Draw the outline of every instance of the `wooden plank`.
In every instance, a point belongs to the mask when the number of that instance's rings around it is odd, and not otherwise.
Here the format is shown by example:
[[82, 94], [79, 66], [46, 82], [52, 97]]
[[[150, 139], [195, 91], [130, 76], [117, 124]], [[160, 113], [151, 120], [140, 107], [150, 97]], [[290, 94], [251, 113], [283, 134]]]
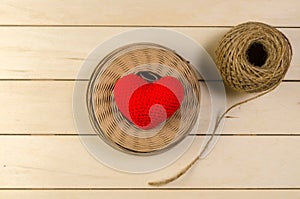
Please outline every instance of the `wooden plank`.
[[189, 191], [183, 190], [161, 191], [151, 190], [145, 191], [135, 190], [121, 191], [115, 190], [111, 191], [95, 190], [91, 191], [73, 190], [62, 190], [64, 191], [56, 190], [52, 191], [38, 190], [28, 190], [24, 191], [11, 190], [7, 191], [0, 191], [0, 197], [3, 198], [15, 199], [20, 198], [21, 195], [23, 199], [39, 198], [48, 199], [56, 198], [65, 199], [73, 198], [74, 199], [88, 198], [91, 199], [98, 199], [99, 197], [107, 199], [114, 199], [125, 198], [138, 199], [142, 198], [146, 199], [159, 198], [170, 198], [177, 199], [181, 198], [200, 199], [241, 199], [239, 198], [248, 199], [258, 198], [271, 199], [280, 199], [284, 198], [289, 199], [299, 199], [300, 191], [296, 190], [280, 191], [276, 190], [256, 191], [258, 190], [250, 191], [226, 191], [214, 190], [210, 191], [200, 190], [202, 191], [196, 190]]
[[279, 1], [275, 0], [251, 1], [237, 1], [233, 0], [223, 1], [218, 0], [204, 1], [195, 0], [185, 1], [175, 1], [170, 0], [162, 1], [157, 0], [149, 1], [141, 1], [135, 0], [129, 1], [115, 0], [117, 1], [103, 0], [99, 1], [95, 0], [86, 1], [82, 0], [66, 0], [62, 2], [58, 0], [46, 0], [42, 2], [38, 0], [2, 0], [0, 10], [0, 24], [5, 25], [107, 25], [126, 25], [187, 26], [216, 26], [233, 25], [245, 21], [264, 21], [273, 25], [282, 26], [299, 26], [299, 20], [300, 16], [297, 8], [300, 3], [296, 0]]
[[[0, 81], [0, 104], [3, 104], [0, 113], [0, 134], [72, 134], [77, 133], [73, 124], [72, 105], [72, 98], [74, 82], [70, 81]], [[232, 117], [226, 119], [224, 128], [222, 134], [300, 134], [300, 120], [299, 116], [300, 108], [300, 102], [299, 95], [300, 89], [299, 82], [284, 82], [274, 91], [265, 96], [243, 105], [229, 113]], [[210, 117], [210, 108], [209, 102], [210, 98], [207, 92], [203, 92], [203, 115], [201, 112], [201, 125], [198, 133], [205, 133]], [[244, 99], [249, 96], [228, 92], [228, 105], [233, 104]], [[88, 82], [82, 82], [83, 85]]]
[[[197, 137], [195, 142], [186, 154], [175, 163], [164, 169], [156, 172], [144, 174], [132, 174], [115, 171], [97, 162], [86, 150], [77, 136], [1, 136], [0, 139], [0, 187], [5, 188], [118, 188], [145, 188], [149, 187], [146, 183], [150, 180], [155, 180], [167, 177], [175, 173], [190, 161], [198, 152], [202, 137]], [[166, 188], [260, 188], [300, 188], [300, 174], [299, 170], [300, 166], [300, 153], [299, 148], [300, 140], [300, 136], [268, 137], [246, 136], [228, 136], [221, 138], [211, 154], [197, 164], [182, 178], [175, 182], [163, 187]]]
[[[0, 79], [75, 79], [80, 68], [90, 52], [98, 45], [105, 40], [121, 32], [128, 30], [132, 30], [133, 28], [111, 28], [96, 27], [74, 28], [58, 27], [54, 28], [28, 27], [0, 27], [0, 58], [1, 62], [0, 69]], [[197, 41], [213, 56], [218, 43], [221, 38], [230, 28], [177, 28], [174, 30], [184, 33]], [[291, 41], [294, 51], [294, 55], [290, 69], [285, 79], [290, 80], [300, 80], [300, 41], [299, 37], [300, 33], [300, 29], [296, 28], [284, 28], [279, 29], [284, 32]]]
[[0, 132], [3, 133], [40, 134], [63, 133], [75, 133], [72, 112], [72, 95], [74, 82], [61, 82], [49, 81], [43, 82], [25, 81], [9, 82], [2, 81], [0, 84], [0, 102], [5, 104], [0, 113]]

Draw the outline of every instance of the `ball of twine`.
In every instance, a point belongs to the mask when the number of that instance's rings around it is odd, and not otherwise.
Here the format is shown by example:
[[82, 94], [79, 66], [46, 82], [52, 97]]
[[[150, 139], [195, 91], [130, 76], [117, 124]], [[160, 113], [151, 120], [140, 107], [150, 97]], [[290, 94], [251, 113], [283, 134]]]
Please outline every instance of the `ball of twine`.
[[283, 33], [278, 30], [277, 29], [263, 23], [255, 22], [248, 22], [236, 26], [229, 31], [222, 39], [216, 51], [216, 63], [225, 83], [234, 90], [246, 92], [262, 92], [278, 86], [281, 81], [284, 77], [290, 65], [292, 54], [292, 49], [290, 43]]
[[[117, 49], [106, 56], [98, 65], [95, 69], [90, 79], [86, 96], [89, 115], [91, 123], [96, 133], [108, 144], [114, 148], [127, 153], [132, 153], [136, 155], [148, 155], [166, 150], [178, 143], [188, 134], [194, 125], [198, 116], [200, 105], [200, 88], [196, 72], [189, 63], [173, 51], [165, 47], [156, 44], [148, 43], [135, 43]], [[162, 77], [167, 76], [172, 76], [178, 79], [184, 87], [184, 98], [179, 109], [168, 119], [161, 125], [153, 129], [147, 130], [140, 129], [131, 122], [119, 111], [114, 99], [114, 87], [118, 79], [129, 74], [136, 74], [142, 71], [149, 71], [157, 74]]]

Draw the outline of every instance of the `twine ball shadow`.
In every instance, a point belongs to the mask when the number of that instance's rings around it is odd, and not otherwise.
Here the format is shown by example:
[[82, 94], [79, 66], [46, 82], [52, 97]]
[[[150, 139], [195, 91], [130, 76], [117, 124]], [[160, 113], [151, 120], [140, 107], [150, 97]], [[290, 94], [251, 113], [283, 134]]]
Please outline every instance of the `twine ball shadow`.
[[284, 34], [278, 30], [266, 24], [258, 22], [248, 22], [236, 26], [233, 28], [222, 38], [216, 51], [216, 64], [225, 83], [231, 88], [235, 90], [249, 93], [266, 91], [271, 89], [277, 87], [284, 77], [289, 67], [292, 56], [292, 49], [290, 43]]

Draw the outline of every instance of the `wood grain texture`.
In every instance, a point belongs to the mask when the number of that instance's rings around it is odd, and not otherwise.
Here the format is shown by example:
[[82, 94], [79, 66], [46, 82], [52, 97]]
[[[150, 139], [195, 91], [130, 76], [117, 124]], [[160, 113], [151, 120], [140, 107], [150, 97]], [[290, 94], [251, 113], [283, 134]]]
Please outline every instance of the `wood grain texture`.
[[93, 0], [88, 1], [80, 0], [67, 0], [63, 1], [55, 0], [47, 0], [43, 1], [35, 0], [2, 0], [0, 8], [0, 24], [3, 25], [95, 25], [144, 25], [169, 26], [222, 26], [235, 25], [238, 23], [251, 20], [254, 21], [263, 21], [270, 24], [280, 26], [299, 26], [299, 22], [300, 14], [297, 8], [298, 0], [293, 0], [279, 1], [275, 0], [249, 1], [237, 1], [233, 0], [225, 1], [216, 0], [206, 1], [202, 0], [176, 1], [168, 0], [162, 1], [158, 0], [148, 1], [144, 1], [134, 0], [130, 1], [116, 0], [101, 0], [103, 1]]
[[[146, 183], [150, 180], [160, 179], [171, 175], [175, 173], [194, 157], [198, 152], [202, 137], [197, 137], [194, 143], [187, 153], [174, 164], [162, 170], [153, 173], [145, 174], [131, 174], [118, 172], [102, 165], [91, 156], [89, 154], [84, 147], [77, 136], [1, 136], [0, 139], [0, 187], [5, 188], [115, 188], [145, 188], [149, 187]], [[300, 172], [299, 174], [300, 163], [299, 159], [300, 155], [299, 147], [300, 141], [300, 136], [273, 137], [239, 136], [222, 137], [210, 155], [196, 164], [184, 177], [175, 182], [163, 187], [184, 188], [295, 188], [300, 188]]]
[[[0, 69], [0, 79], [75, 79], [79, 70], [91, 51], [104, 41], [113, 36], [121, 32], [135, 28], [121, 28], [87, 27], [81, 28], [67, 27], [58, 27], [54, 28], [46, 27], [0, 27], [0, 58], [1, 62]], [[175, 28], [174, 30], [185, 34], [194, 39], [206, 49], [213, 58], [215, 53], [214, 53], [218, 43], [221, 38], [230, 28]], [[300, 80], [300, 29], [294, 28], [282, 28], [279, 30], [283, 31], [290, 40], [293, 46], [294, 54], [291, 65], [291, 67], [286, 76], [285, 80]]]
[[[132, 0], [128, 1], [120, 0], [42, 0], [2, 0], [0, 4], [0, 125], [0, 198], [10, 199], [21, 198], [109, 198], [186, 198], [221, 199], [234, 198], [300, 199], [300, 149], [300, 96], [300, 23], [299, 0], [280, 1], [276, 0], [247, 1], [195, 0], [184, 1], [160, 0], [146, 1]], [[173, 29], [189, 36], [199, 42], [214, 58], [214, 52], [220, 38], [233, 26], [246, 21], [261, 21], [277, 27], [289, 38], [293, 47], [293, 61], [284, 82], [273, 92], [250, 103], [243, 105], [232, 111], [226, 119], [223, 134], [211, 154], [200, 162], [181, 179], [164, 187], [160, 190], [155, 190], [147, 185], [148, 181], [164, 178], [174, 174], [195, 156], [204, 136], [197, 136], [195, 142], [185, 155], [172, 165], [157, 172], [139, 175], [118, 172], [102, 165], [89, 154], [81, 143], [74, 126], [72, 112], [72, 98], [74, 81], [81, 66], [91, 51], [102, 42], [118, 33], [140, 27], [148, 27], [152, 26]], [[248, 96], [227, 90], [228, 106]], [[205, 100], [203, 106], [208, 106], [209, 102]], [[199, 129], [199, 133], [205, 133], [205, 129]]]
[[0, 197], [2, 198], [17, 199], [21, 197], [24, 199], [40, 198], [47, 199], [57, 198], [62, 199], [83, 199], [81, 198], [96, 199], [102, 198], [109, 199], [117, 199], [124, 198], [139, 199], [168, 198], [177, 199], [189, 197], [187, 198], [192, 199], [225, 199], [223, 198], [238, 199], [242, 198], [245, 199], [262, 198], [266, 199], [270, 198], [275, 199], [299, 199], [300, 191], [289, 190], [287, 191], [266, 190], [262, 191], [219, 191], [221, 190], [213, 191], [202, 191], [194, 190], [190, 191], [180, 190], [165, 191], [157, 190], [159, 191], [149, 190], [148, 191], [142, 190], [143, 191], [138, 190], [120, 191], [116, 190], [112, 191], [92, 190], [88, 191], [76, 190], [68, 190], [62, 191], [56, 190], [52, 191], [38, 190], [30, 190], [22, 191], [10, 190], [8, 191], [0, 191]]
[[[2, 81], [0, 84], [0, 104], [4, 104], [1, 109], [0, 116], [0, 134], [77, 134], [73, 123], [72, 106], [72, 99], [74, 82], [70, 81]], [[226, 119], [224, 128], [221, 134], [300, 134], [300, 120], [299, 116], [300, 108], [300, 100], [299, 96], [300, 90], [300, 83], [290, 82], [284, 82], [274, 91], [265, 96], [247, 104], [243, 105], [229, 113], [230, 118]], [[248, 97], [247, 95], [242, 95], [228, 91], [228, 106]], [[204, 114], [210, 114], [209, 109], [209, 103], [206, 103], [210, 98], [207, 92], [203, 92], [204, 105], [207, 110]], [[203, 114], [203, 124], [208, 123], [210, 118]], [[205, 126], [199, 128], [199, 133], [206, 133]], [[82, 84], [87, 84], [87, 82], [82, 82]]]

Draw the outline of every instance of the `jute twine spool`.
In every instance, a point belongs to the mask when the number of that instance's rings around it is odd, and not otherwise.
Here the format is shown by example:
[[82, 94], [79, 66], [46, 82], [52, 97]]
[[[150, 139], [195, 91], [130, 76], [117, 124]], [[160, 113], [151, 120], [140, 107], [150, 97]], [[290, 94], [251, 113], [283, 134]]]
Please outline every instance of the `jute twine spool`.
[[247, 92], [262, 92], [278, 86], [288, 70], [291, 61], [292, 53], [291, 46], [287, 38], [278, 30], [266, 24], [255, 22], [247, 22], [239, 25], [230, 30], [222, 39], [216, 52], [216, 63], [225, 83], [230, 87], [238, 91]]
[[233, 27], [221, 40], [216, 51], [216, 63], [224, 82], [231, 88], [239, 92], [258, 93], [258, 94], [250, 98], [235, 104], [228, 108], [218, 119], [213, 132], [210, 138], [204, 148], [197, 157], [177, 174], [165, 180], [150, 182], [147, 184], [154, 186], [161, 186], [177, 179], [184, 174], [198, 161], [209, 145], [214, 136], [221, 121], [229, 111], [238, 106], [262, 96], [270, 92], [280, 84], [289, 68], [292, 56], [292, 49], [290, 43], [285, 35], [278, 30], [266, 24], [257, 22], [247, 22]]
[[[182, 140], [190, 131], [196, 122], [200, 106], [200, 88], [197, 76], [195, 72], [188, 62], [171, 50], [159, 45], [148, 43], [138, 43], [125, 46], [115, 50], [105, 57], [98, 65], [91, 76], [87, 92], [87, 105], [91, 123], [97, 134], [108, 144], [114, 148], [127, 153], [132, 153], [136, 155], [148, 155], [166, 150], [170, 148]], [[157, 74], [161, 76], [171, 76], [175, 77], [181, 82], [184, 87], [184, 98], [179, 109], [175, 112], [173, 116], [166, 120], [165, 123], [153, 129], [147, 130], [140, 129], [124, 117], [120, 112], [115, 102], [113, 93], [115, 84], [122, 76], [134, 73], [134, 75], [142, 71], [149, 71]]]

